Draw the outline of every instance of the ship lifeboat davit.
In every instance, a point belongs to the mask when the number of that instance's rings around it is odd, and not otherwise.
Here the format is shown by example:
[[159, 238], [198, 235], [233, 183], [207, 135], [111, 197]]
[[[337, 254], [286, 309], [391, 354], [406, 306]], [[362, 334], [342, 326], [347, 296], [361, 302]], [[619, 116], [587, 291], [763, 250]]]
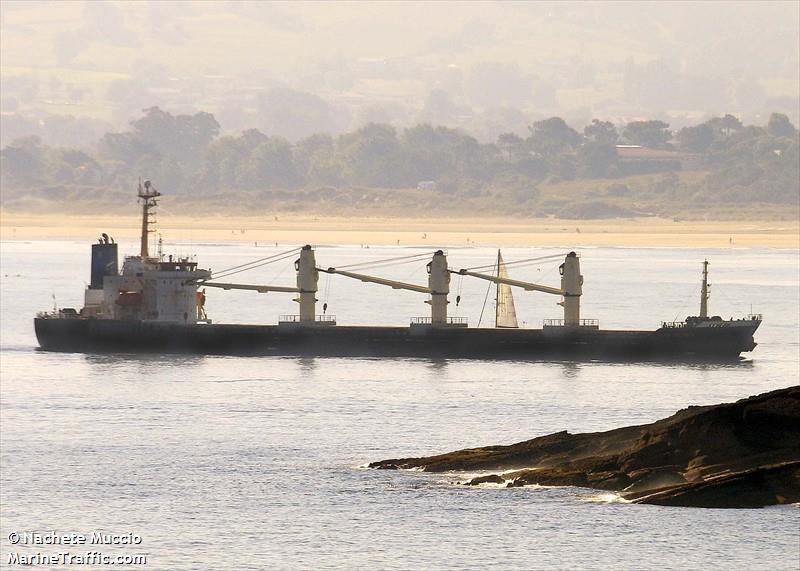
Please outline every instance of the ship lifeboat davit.
[[141, 292], [134, 291], [120, 290], [117, 298], [115, 303], [120, 306], [128, 307], [141, 305], [142, 301], [142, 296]]

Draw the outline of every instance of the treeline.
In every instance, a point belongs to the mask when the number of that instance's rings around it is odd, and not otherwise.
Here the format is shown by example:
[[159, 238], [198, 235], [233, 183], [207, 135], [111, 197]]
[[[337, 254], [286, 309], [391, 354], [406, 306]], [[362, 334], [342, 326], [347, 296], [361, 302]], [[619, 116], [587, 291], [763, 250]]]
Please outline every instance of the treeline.
[[660, 172], [686, 169], [710, 171], [696, 190], [721, 199], [737, 201], [796, 202], [800, 193], [798, 131], [785, 115], [774, 113], [766, 126], [746, 126], [730, 114], [672, 132], [667, 123], [656, 120], [630, 122], [620, 129], [610, 122], [595, 119], [579, 132], [557, 116], [530, 124], [526, 138], [512, 133], [501, 135], [496, 142], [485, 144], [458, 130], [424, 124], [400, 130], [385, 124], [371, 124], [337, 137], [318, 133], [294, 144], [251, 128], [236, 136], [220, 136], [220, 127], [212, 114], [173, 115], [154, 106], [133, 122], [129, 131], [104, 134], [93, 151], [45, 146], [37, 137], [20, 138], [0, 151], [0, 169], [3, 187], [21, 189], [66, 185], [80, 185], [126, 189], [140, 176], [149, 178], [165, 191], [202, 196], [232, 190], [288, 190], [313, 186], [337, 188], [358, 186], [403, 189], [420, 185], [432, 191], [473, 197], [489, 186], [511, 185], [533, 191], [542, 180], [613, 179], [643, 172]]

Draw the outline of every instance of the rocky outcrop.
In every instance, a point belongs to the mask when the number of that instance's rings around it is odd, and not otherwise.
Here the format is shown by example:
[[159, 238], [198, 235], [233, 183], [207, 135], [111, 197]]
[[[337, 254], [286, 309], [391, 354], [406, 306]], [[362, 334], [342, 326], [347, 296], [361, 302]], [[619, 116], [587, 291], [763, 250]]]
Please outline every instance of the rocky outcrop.
[[510, 487], [533, 484], [579, 486], [619, 492], [632, 502], [669, 505], [715, 507], [749, 507], [800, 502], [800, 387], [795, 386], [724, 404], [690, 407], [651, 424], [627, 427], [599, 433], [572, 434], [561, 432], [510, 445], [468, 449], [429, 457], [386, 460], [370, 464], [371, 468], [386, 469], [416, 468], [431, 472], [458, 471], [503, 471], [471, 480], [468, 484], [503, 483]]

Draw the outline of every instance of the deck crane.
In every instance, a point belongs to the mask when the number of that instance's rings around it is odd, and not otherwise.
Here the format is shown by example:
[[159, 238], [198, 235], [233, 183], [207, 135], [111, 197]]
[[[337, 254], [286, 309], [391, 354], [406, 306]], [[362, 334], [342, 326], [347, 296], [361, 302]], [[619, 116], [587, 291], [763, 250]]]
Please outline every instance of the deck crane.
[[[216, 282], [201, 282], [202, 287], [213, 287], [228, 290], [234, 289], [255, 291], [261, 293], [275, 292], [298, 293], [298, 297], [293, 300], [300, 304], [299, 324], [310, 324], [317, 323], [315, 312], [316, 307], [319, 275], [316, 265], [314, 250], [310, 245], [305, 245], [300, 250], [300, 256], [295, 262], [295, 268], [297, 275], [296, 287], [285, 286], [257, 285]], [[329, 320], [324, 324], [336, 324]]]
[[427, 264], [428, 280], [428, 287], [424, 286], [342, 270], [331, 267], [327, 269], [316, 268], [320, 271], [330, 274], [340, 275], [365, 282], [389, 286], [394, 289], [398, 289], [430, 294], [431, 299], [426, 301], [431, 307], [431, 325], [436, 326], [444, 326], [448, 325], [447, 311], [450, 276], [450, 271], [447, 265], [447, 257], [441, 249], [433, 254], [431, 261]]
[[571, 252], [566, 255], [564, 263], [559, 266], [559, 272], [561, 276], [561, 288], [556, 288], [523, 281], [470, 271], [470, 269], [450, 270], [451, 273], [479, 278], [498, 284], [504, 284], [514, 287], [519, 287], [527, 291], [535, 291], [562, 296], [563, 300], [559, 303], [564, 309], [564, 326], [576, 326], [580, 324], [580, 298], [582, 294], [583, 277], [580, 273], [580, 265], [578, 256], [575, 252]]
[[234, 289], [239, 290], [246, 290], [255, 291], [259, 293], [279, 292], [290, 293], [295, 293], [299, 292], [299, 289], [295, 287], [247, 284], [243, 284], [219, 282], [200, 282], [199, 285], [206, 287], [219, 288], [225, 290], [230, 290]]

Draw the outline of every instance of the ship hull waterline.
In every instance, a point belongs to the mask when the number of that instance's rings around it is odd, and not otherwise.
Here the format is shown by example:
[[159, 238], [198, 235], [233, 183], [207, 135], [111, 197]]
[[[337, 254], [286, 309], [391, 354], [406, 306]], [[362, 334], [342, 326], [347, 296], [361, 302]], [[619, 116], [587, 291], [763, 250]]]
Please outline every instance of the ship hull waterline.
[[35, 318], [35, 332], [41, 348], [48, 351], [95, 353], [121, 352], [176, 353], [223, 355], [327, 356], [336, 357], [407, 357], [473, 359], [558, 360], [712, 360], [725, 361], [738, 360], [742, 352], [752, 351], [756, 345], [752, 336], [758, 326], [661, 328], [653, 331], [602, 330], [587, 328], [567, 328], [521, 329], [360, 326], [305, 327], [301, 326], [220, 324], [194, 324], [96, 319], [59, 319]]

